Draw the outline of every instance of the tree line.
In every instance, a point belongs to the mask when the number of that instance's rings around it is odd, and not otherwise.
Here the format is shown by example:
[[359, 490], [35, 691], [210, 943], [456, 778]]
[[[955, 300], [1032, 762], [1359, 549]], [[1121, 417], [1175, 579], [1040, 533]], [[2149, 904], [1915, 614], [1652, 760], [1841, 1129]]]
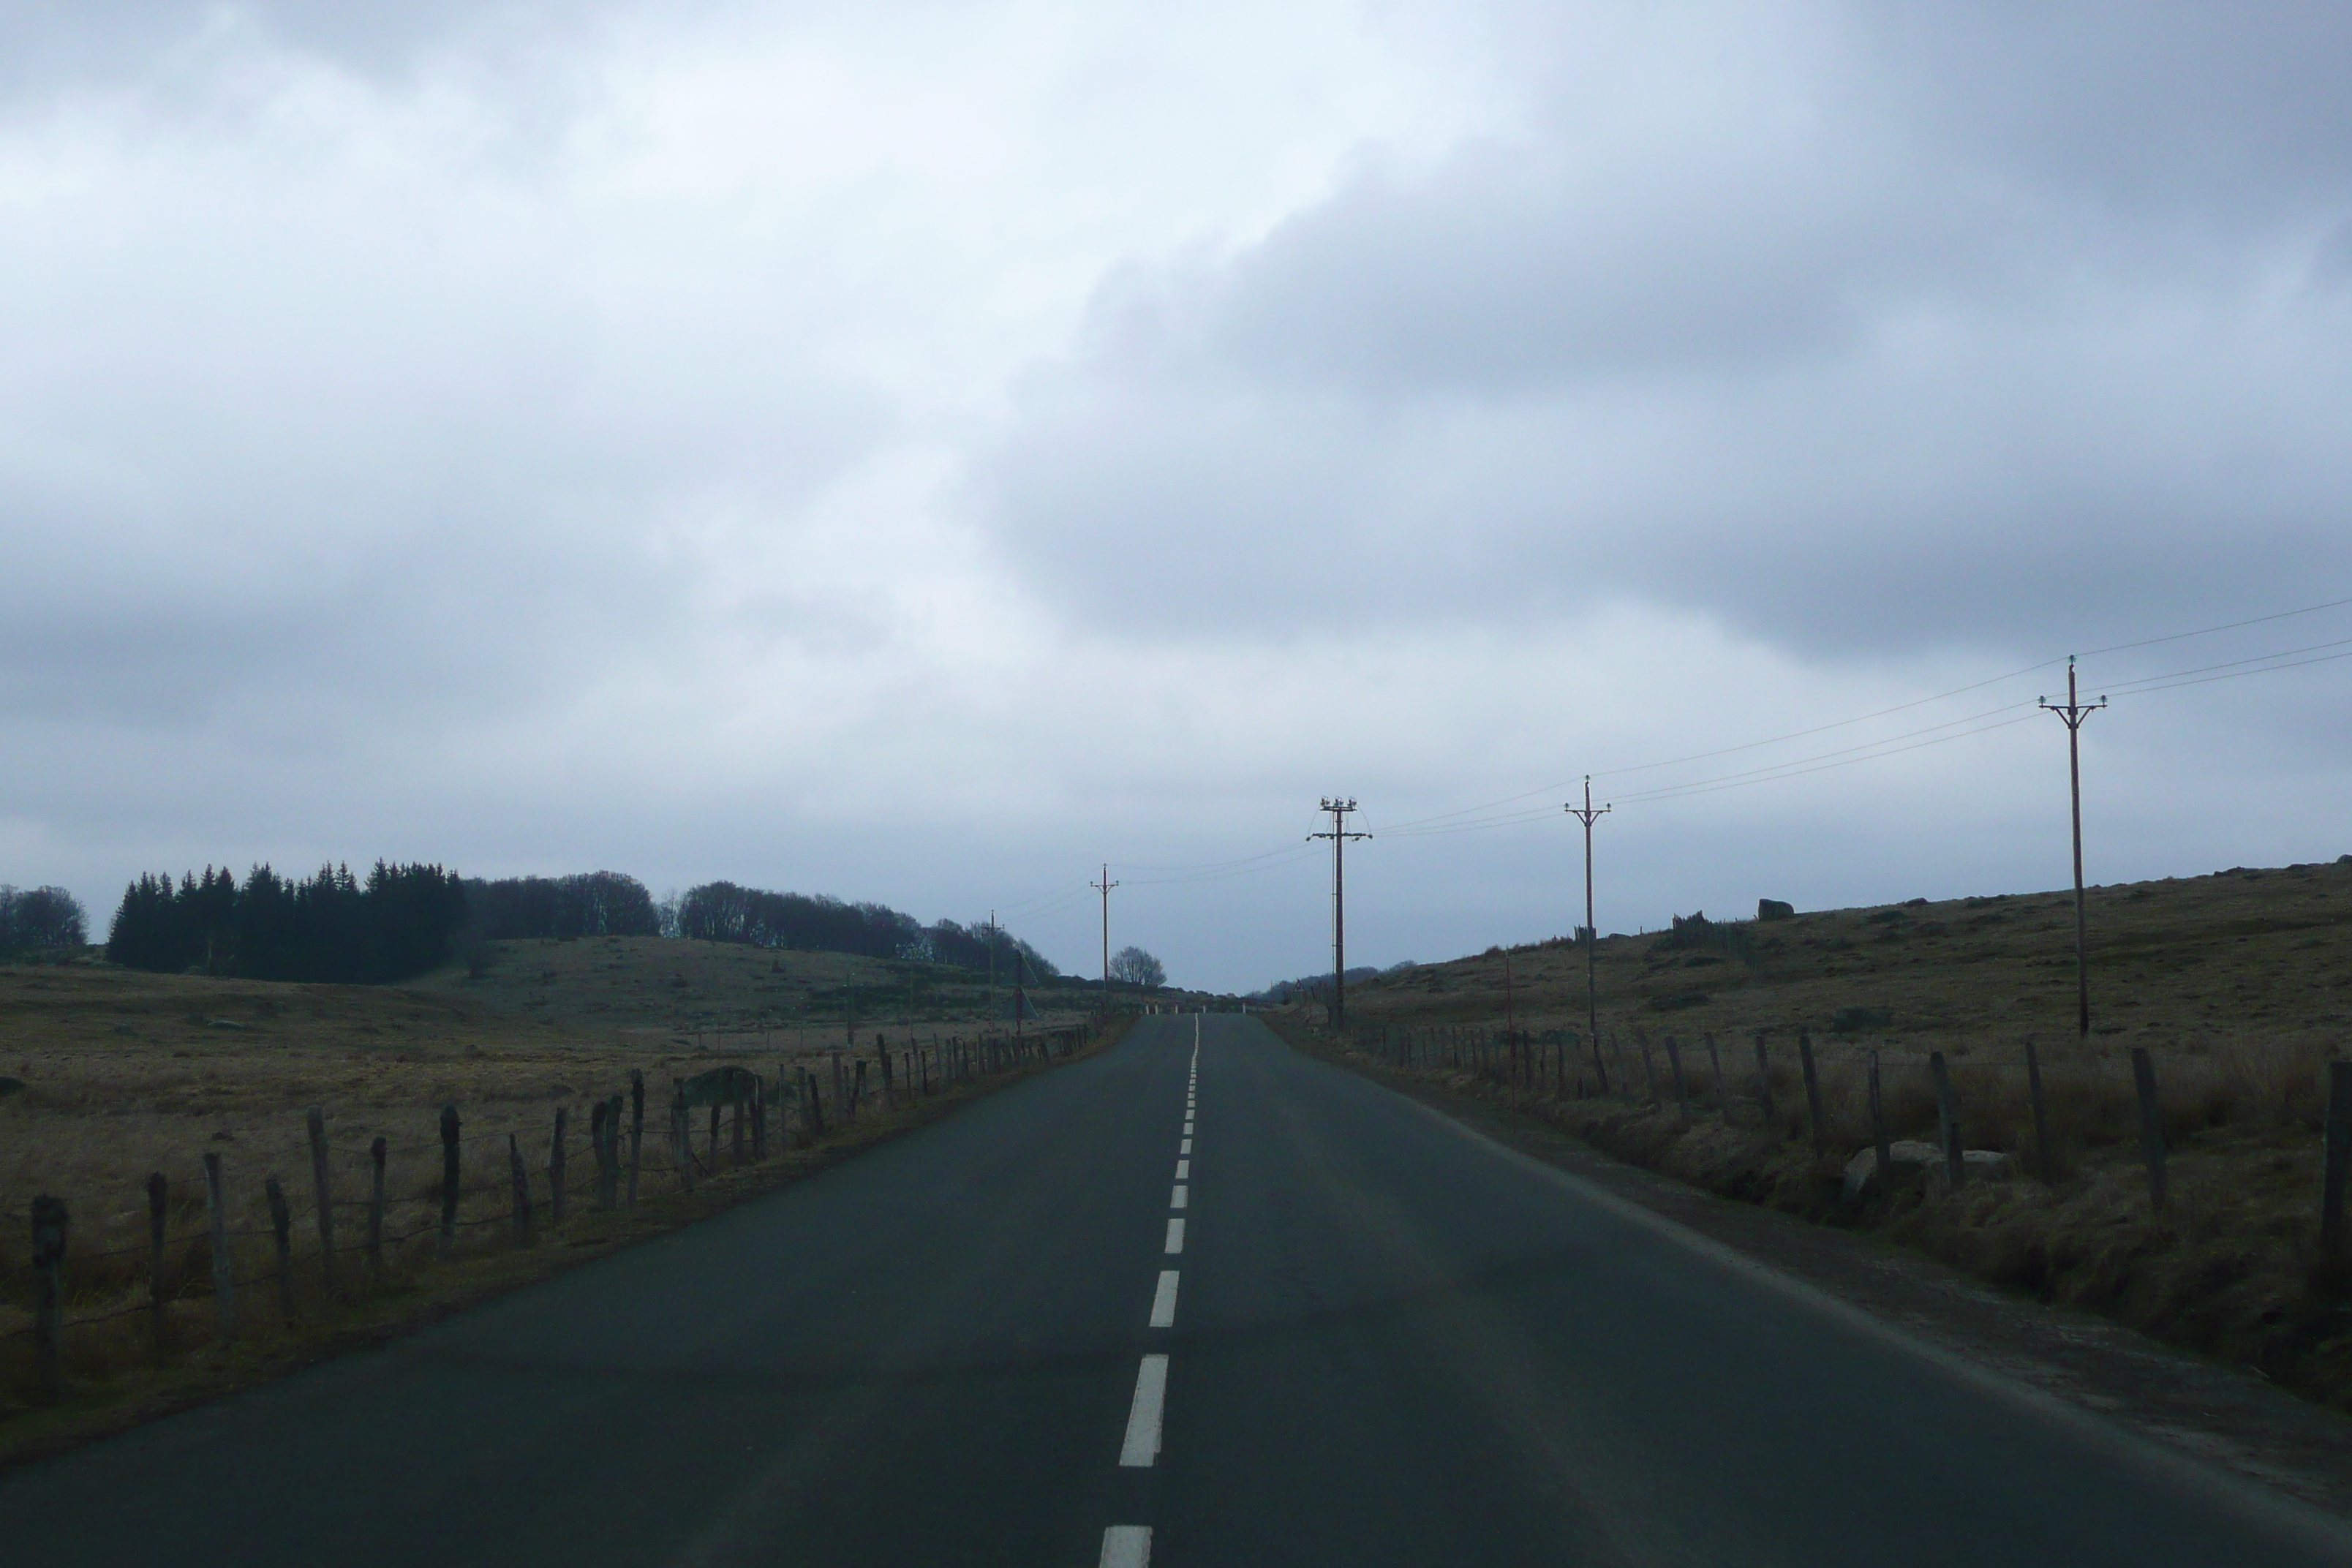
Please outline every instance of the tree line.
[[635, 878], [616, 872], [600, 871], [554, 878], [530, 876], [495, 880], [469, 879], [466, 882], [469, 934], [490, 940], [554, 937], [662, 935], [662, 913], [646, 888]]
[[[1058, 980], [1058, 970], [1030, 945], [999, 928], [942, 920], [929, 925], [883, 904], [708, 883], [658, 903], [637, 879], [608, 870], [555, 878], [464, 879], [437, 866], [378, 863], [363, 880], [339, 865], [301, 880], [278, 876], [267, 865], [254, 867], [241, 884], [225, 866], [181, 876], [145, 874], [127, 887], [110, 926], [106, 956], [123, 967], [275, 980], [378, 984], [413, 978], [488, 942], [516, 939], [661, 935], [940, 963], [983, 973], [992, 965], [1009, 982], [1020, 963], [1032, 984]], [[26, 894], [0, 889], [0, 952], [18, 927], [45, 933], [20, 945], [85, 942], [80, 908], [59, 889]]]
[[467, 897], [461, 879], [436, 865], [392, 865], [379, 860], [363, 880], [344, 866], [325, 867], [308, 879], [279, 877], [267, 864], [253, 868], [241, 886], [226, 867], [184, 874], [176, 884], [168, 875], [147, 874], [128, 886], [112, 921], [106, 951], [110, 961], [131, 968], [169, 973], [189, 971], [267, 980], [375, 984], [411, 978], [446, 963], [467, 914]]
[[1060, 972], [1026, 942], [990, 925], [941, 920], [927, 926], [912, 916], [875, 902], [850, 902], [827, 896], [769, 891], [717, 880], [690, 889], [676, 907], [676, 934], [692, 939], [775, 948], [840, 952], [880, 959], [921, 961], [984, 972], [993, 963], [999, 975], [1011, 977], [1016, 957], [1025, 963], [1031, 979], [1051, 982]]

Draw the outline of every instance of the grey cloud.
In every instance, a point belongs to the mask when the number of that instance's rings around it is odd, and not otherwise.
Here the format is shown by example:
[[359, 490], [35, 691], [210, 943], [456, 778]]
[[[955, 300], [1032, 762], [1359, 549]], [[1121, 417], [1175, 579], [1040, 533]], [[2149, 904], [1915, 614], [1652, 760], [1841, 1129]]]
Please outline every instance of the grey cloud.
[[1543, 617], [1627, 596], [1703, 611], [1789, 645], [1859, 650], [2099, 636], [2214, 605], [2277, 603], [2352, 567], [2340, 507], [2352, 470], [2336, 435], [2352, 408], [2352, 317], [2334, 269], [2352, 139], [2319, 114], [2332, 86], [2312, 63], [2347, 26], [2314, 9], [2254, 19], [2137, 9], [1858, 14], [1810, 56], [1758, 64], [1801, 79], [1724, 86], [1733, 104], [1804, 101], [1804, 115], [1757, 112], [1754, 135], [1688, 137], [1636, 112], [1631, 129], [1596, 130], [1575, 103], [1539, 101], [1522, 137], [1479, 141], [1421, 174], [1368, 163], [1341, 191], [1227, 261], [1130, 268], [1104, 288], [1086, 348], [1033, 380], [1013, 434], [983, 468], [984, 493], [1012, 547], [1081, 615], [1095, 584], [1145, 580], [1174, 589], [1139, 610], [1166, 626]]

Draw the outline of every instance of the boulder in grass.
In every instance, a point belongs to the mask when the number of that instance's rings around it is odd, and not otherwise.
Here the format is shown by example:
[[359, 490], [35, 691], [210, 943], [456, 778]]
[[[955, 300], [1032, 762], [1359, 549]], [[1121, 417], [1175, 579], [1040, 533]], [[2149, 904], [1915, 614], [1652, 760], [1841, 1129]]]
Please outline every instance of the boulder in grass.
[[[1963, 1153], [1965, 1182], [1969, 1184], [2008, 1180], [2013, 1173], [2013, 1165], [2010, 1155], [2004, 1152], [1990, 1150], [1965, 1150]], [[1927, 1177], [1930, 1191], [1940, 1192], [1946, 1188], [1946, 1168], [1940, 1158], [1927, 1170]]]
[[1796, 912], [1791, 902], [1765, 898], [1759, 900], [1757, 919], [1760, 921], [1769, 921], [1794, 919]]
[[[1936, 1144], [1923, 1141], [1903, 1140], [1891, 1142], [1889, 1149], [1892, 1184], [1899, 1186], [1918, 1183], [1937, 1193], [1945, 1189], [1947, 1180], [1945, 1152]], [[2014, 1172], [2010, 1154], [1994, 1150], [1968, 1150], [1963, 1152], [1965, 1181], [1970, 1184], [2008, 1179]], [[1865, 1147], [1854, 1154], [1846, 1164], [1842, 1188], [1848, 1200], [1863, 1197], [1877, 1187], [1875, 1147]]]
[[[1934, 1143], [1912, 1140], [1894, 1141], [1889, 1146], [1890, 1181], [1897, 1186], [1920, 1182], [1927, 1168], [1941, 1166], [1944, 1152]], [[1861, 1150], [1848, 1161], [1843, 1176], [1843, 1194], [1847, 1199], [1860, 1198], [1877, 1185], [1876, 1151], [1874, 1145]]]

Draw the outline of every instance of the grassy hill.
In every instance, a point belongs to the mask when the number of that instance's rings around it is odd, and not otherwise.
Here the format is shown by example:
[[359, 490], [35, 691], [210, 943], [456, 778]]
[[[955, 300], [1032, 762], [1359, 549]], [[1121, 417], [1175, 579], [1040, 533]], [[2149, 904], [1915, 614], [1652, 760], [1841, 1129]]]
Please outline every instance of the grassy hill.
[[[1966, 1050], [2034, 1036], [2053, 1043], [2074, 1035], [2075, 968], [2070, 890], [1822, 911], [1780, 921], [1725, 922], [1696, 942], [1670, 932], [1603, 938], [1594, 955], [1602, 1028], [1733, 1037], [1766, 1029]], [[2095, 888], [2087, 896], [2095, 1042], [2186, 1049], [2237, 1037], [2318, 1045], [2336, 1041], [2352, 1012], [2352, 857], [2346, 861]], [[1508, 1010], [1528, 1029], [1582, 1028], [1586, 954], [1565, 942], [1500, 950], [1350, 984], [1350, 1013], [1360, 1022], [1404, 1026], [1501, 1018]]]

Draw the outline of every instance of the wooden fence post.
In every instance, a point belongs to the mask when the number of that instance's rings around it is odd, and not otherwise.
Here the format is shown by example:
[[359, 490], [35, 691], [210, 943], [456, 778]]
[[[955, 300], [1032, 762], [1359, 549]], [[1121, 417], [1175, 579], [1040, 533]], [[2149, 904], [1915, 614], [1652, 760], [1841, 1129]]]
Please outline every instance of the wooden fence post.
[[2152, 1211], [2160, 1215], [2167, 1207], [2166, 1151], [2160, 1101], [2150, 1053], [2146, 1047], [2133, 1047], [2132, 1062], [2138, 1105], [2141, 1142]]
[[40, 1394], [52, 1401], [61, 1396], [63, 1389], [62, 1349], [63, 1303], [62, 1266], [70, 1218], [64, 1200], [43, 1194], [35, 1198], [31, 1206], [31, 1260], [37, 1273], [35, 1337]]
[[1929, 1066], [1938, 1107], [1939, 1136], [1945, 1153], [1948, 1189], [1955, 1194], [1959, 1190], [1965, 1180], [1965, 1159], [1957, 1102], [1945, 1057], [1941, 1050], [1930, 1053]]
[[328, 1155], [321, 1106], [311, 1106], [306, 1113], [306, 1124], [312, 1171], [318, 1230], [321, 1249], [321, 1276], [326, 1296], [331, 1300], [336, 1294], [331, 1203]]
[[454, 1247], [459, 1196], [460, 1165], [460, 1119], [455, 1104], [447, 1104], [442, 1109], [439, 1129], [443, 1151], [443, 1174], [437, 1256], [444, 1260], [449, 1258]]
[[739, 1170], [747, 1162], [747, 1143], [746, 1133], [747, 1106], [740, 1079], [730, 1077], [730, 1090], [731, 1098], [730, 1115], [730, 1140], [732, 1162]]
[[296, 1317], [291, 1274], [290, 1240], [290, 1209], [278, 1177], [266, 1177], [265, 1193], [275, 1251], [277, 1294], [282, 1320], [289, 1328]]
[[564, 1223], [566, 1209], [567, 1160], [566, 1139], [568, 1107], [558, 1106], [554, 1115], [549, 1165], [551, 1186], [551, 1226], [559, 1228]]
[[2052, 1148], [2043, 1088], [2034, 1038], [2029, 1036], [2024, 1046], [2030, 1103], [2036, 1135], [2037, 1173], [2045, 1184], [2055, 1181], [2055, 1163]]
[[597, 1210], [612, 1207], [609, 1179], [611, 1174], [607, 1141], [612, 1106], [608, 1099], [600, 1099], [592, 1106], [590, 1127], [592, 1154], [596, 1163], [592, 1202]]
[[2320, 1242], [2322, 1268], [2332, 1269], [2341, 1266], [2345, 1194], [2347, 1174], [2352, 1173], [2352, 1062], [2335, 1060], [2327, 1064], [2328, 1097], [2325, 1131]]
[[520, 1151], [519, 1134], [509, 1132], [509, 1160], [512, 1199], [512, 1244], [519, 1248], [528, 1247], [532, 1242], [532, 1222], [526, 1165]]
[[371, 1277], [380, 1277], [382, 1269], [382, 1247], [386, 1203], [386, 1164], [388, 1151], [386, 1139], [380, 1134], [373, 1140], [370, 1147], [371, 1187], [367, 1225], [365, 1256]]
[[1663, 1103], [1654, 1069], [1654, 1059], [1649, 1044], [1644, 1038], [1638, 1042], [1649, 1094], [1649, 1103], [1654, 1109], [1662, 1109]]
[[751, 1131], [751, 1157], [756, 1162], [764, 1162], [767, 1138], [767, 1124], [764, 1079], [754, 1072], [748, 1080]]
[[1716, 1100], [1718, 1112], [1728, 1121], [1729, 1100], [1725, 1089], [1717, 1042], [1712, 1032], [1706, 1032], [1705, 1038], [1710, 1058], [1711, 1086]]
[[203, 1157], [206, 1191], [213, 1282], [221, 1339], [226, 1341], [234, 1338], [236, 1326], [233, 1261], [230, 1256], [221, 1156], [216, 1152], [205, 1152]]
[[1767, 1130], [1771, 1127], [1775, 1116], [1765, 1031], [1759, 1030], [1755, 1033], [1754, 1042], [1758, 1074], [1758, 1098]]
[[694, 1189], [695, 1160], [691, 1147], [684, 1081], [674, 1079], [674, 1092], [670, 1118], [673, 1151], [678, 1168], [683, 1191], [690, 1193]]
[[1683, 1071], [1678, 1043], [1674, 1036], [1669, 1035], [1664, 1037], [1664, 1046], [1668, 1057], [1672, 1078], [1676, 1093], [1678, 1115], [1683, 1121], [1688, 1122], [1689, 1115], [1685, 1080]]
[[631, 1085], [632, 1125], [626, 1194], [626, 1204], [633, 1208], [637, 1203], [645, 1117], [645, 1084], [642, 1069], [631, 1069]]
[[1798, 1039], [1801, 1073], [1806, 1091], [1812, 1147], [1817, 1155], [1827, 1150], [1827, 1131], [1824, 1123], [1822, 1100], [1815, 1058], [1808, 1029], [1800, 1026]]
[[1881, 1062], [1879, 1050], [1874, 1047], [1869, 1052], [1867, 1086], [1869, 1109], [1874, 1142], [1875, 1168], [1882, 1201], [1891, 1197], [1892, 1168], [1890, 1142], [1885, 1121], [1881, 1088]]
[[160, 1360], [164, 1350], [166, 1324], [165, 1266], [166, 1262], [167, 1180], [161, 1173], [152, 1173], [146, 1178], [145, 1188], [148, 1199], [150, 1231], [150, 1299], [152, 1350]]

